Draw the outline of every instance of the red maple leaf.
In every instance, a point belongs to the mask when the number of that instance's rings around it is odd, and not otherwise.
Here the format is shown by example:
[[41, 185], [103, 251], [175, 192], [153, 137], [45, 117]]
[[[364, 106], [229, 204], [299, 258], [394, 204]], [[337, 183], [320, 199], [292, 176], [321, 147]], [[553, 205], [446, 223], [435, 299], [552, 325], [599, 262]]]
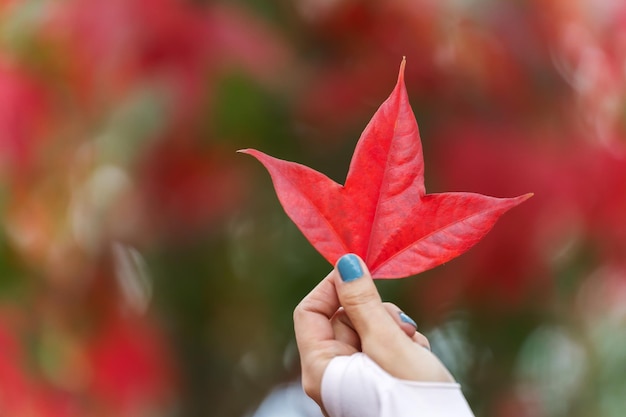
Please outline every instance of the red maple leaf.
[[345, 253], [354, 253], [360, 256], [368, 266], [374, 278], [401, 278], [416, 274], [439, 265], [465, 252], [474, 245], [489, 231], [500, 216], [532, 195], [528, 194], [513, 198], [497, 198], [471, 193], [454, 193], [426, 194], [424, 184], [424, 167], [421, 143], [417, 123], [409, 103], [404, 81], [404, 61], [403, 59], [395, 89], [374, 115], [359, 139], [350, 166], [345, 185], [340, 185], [317, 171], [299, 164], [274, 158], [254, 149], [240, 150], [257, 158], [270, 173], [279, 199], [286, 212], [314, 247], [333, 265]]

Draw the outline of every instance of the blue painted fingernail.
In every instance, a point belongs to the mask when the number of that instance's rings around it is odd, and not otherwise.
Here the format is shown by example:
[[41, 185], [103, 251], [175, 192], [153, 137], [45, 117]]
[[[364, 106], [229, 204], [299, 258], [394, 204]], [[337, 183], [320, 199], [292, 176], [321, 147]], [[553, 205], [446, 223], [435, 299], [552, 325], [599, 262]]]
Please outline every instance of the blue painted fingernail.
[[341, 277], [342, 281], [349, 282], [355, 280], [359, 278], [363, 275], [363, 271], [360, 264], [359, 260], [356, 255], [352, 254], [346, 254], [340, 258], [337, 264], [337, 267]]
[[399, 312], [399, 315], [402, 322], [407, 323], [413, 326], [417, 329], [418, 326], [414, 320], [403, 312]]

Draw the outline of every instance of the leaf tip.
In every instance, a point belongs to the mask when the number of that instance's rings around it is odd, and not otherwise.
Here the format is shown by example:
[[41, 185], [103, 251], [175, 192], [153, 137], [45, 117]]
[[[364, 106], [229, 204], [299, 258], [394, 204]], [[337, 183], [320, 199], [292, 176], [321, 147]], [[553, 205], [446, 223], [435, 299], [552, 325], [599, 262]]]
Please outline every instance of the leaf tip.
[[403, 82], [404, 82], [404, 75], [406, 63], [406, 56], [403, 56], [402, 59], [399, 72], [398, 79], [398, 83]]
[[251, 156], [255, 158], [261, 162], [261, 163], [265, 164], [264, 160], [265, 162], [268, 158], [272, 159], [269, 156], [258, 150], [251, 148], [248, 148], [244, 149], [240, 149], [235, 152], [239, 153], [246, 154]]
[[264, 156], [268, 156], [264, 154], [264, 153], [252, 148], [248, 148], [244, 149], [240, 149], [236, 151], [237, 153], [246, 154], [252, 156], [258, 160], [263, 163]]
[[527, 200], [535, 195], [531, 192], [526, 194], [525, 194], [519, 197], [520, 201], [520, 203]]
[[262, 153], [257, 150], [252, 148], [248, 148], [244, 149], [240, 149], [236, 151], [238, 153], [247, 154], [255, 157], [258, 158], [260, 153]]

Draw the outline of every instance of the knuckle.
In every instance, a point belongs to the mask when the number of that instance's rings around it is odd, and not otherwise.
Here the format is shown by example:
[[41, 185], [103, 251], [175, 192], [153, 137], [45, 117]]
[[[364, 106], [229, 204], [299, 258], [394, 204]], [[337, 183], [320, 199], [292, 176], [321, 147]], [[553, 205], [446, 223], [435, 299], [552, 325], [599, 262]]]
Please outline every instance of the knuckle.
[[294, 309], [293, 314], [293, 321], [297, 321], [305, 314], [306, 308], [304, 304], [305, 303], [301, 301]]
[[376, 293], [361, 291], [357, 292], [350, 292], [343, 294], [341, 302], [344, 307], [356, 306], [372, 304], [380, 301], [378, 294]]

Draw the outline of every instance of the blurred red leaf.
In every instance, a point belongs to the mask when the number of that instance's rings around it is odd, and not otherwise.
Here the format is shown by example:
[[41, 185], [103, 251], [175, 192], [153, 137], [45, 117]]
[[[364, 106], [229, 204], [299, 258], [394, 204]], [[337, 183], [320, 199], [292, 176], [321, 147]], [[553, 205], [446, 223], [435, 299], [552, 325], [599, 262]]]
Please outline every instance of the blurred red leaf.
[[180, 237], [201, 230], [221, 219], [239, 204], [244, 193], [245, 175], [217, 147], [202, 147], [190, 141], [178, 140], [179, 136], [164, 141], [147, 155], [142, 172], [142, 180], [145, 192], [146, 207], [159, 207], [159, 210], [153, 212], [153, 219], [158, 228], [171, 237]]
[[271, 82], [281, 78], [282, 70], [291, 60], [291, 52], [286, 42], [268, 25], [260, 19], [243, 8], [224, 3], [225, 4], [216, 4], [211, 7], [206, 20], [206, 25], [209, 29], [209, 37], [213, 60], [224, 66], [237, 68], [252, 76], [259, 81]]
[[86, 104], [100, 104], [103, 99], [118, 100], [134, 88], [156, 82], [165, 87], [177, 119], [186, 122], [206, 105], [204, 101], [213, 84], [219, 80], [218, 74], [226, 67], [236, 67], [259, 81], [270, 82], [278, 78], [279, 69], [290, 61], [290, 51], [285, 41], [258, 17], [237, 6], [193, 4], [176, 0], [113, 0], [105, 2], [94, 2], [90, 0], [75, 0], [54, 5], [42, 34], [46, 44], [61, 54], [58, 60], [62, 61], [68, 84]]
[[28, 168], [32, 161], [34, 153], [40, 143], [42, 129], [45, 125], [48, 108], [47, 97], [42, 86], [18, 69], [13, 68], [4, 62], [0, 61], [0, 147], [3, 151], [0, 155], [0, 165], [5, 164], [11, 169], [21, 169]]
[[24, 318], [22, 313], [2, 305], [0, 311], [0, 362], [0, 416], [7, 416], [60, 417], [74, 417], [80, 415], [72, 406], [69, 396], [61, 390], [57, 390], [47, 383], [33, 367], [32, 359], [28, 356], [29, 350], [34, 347], [25, 343], [23, 334], [24, 330]]
[[[554, 290], [556, 272], [566, 268], [590, 268], [594, 263], [613, 264], [624, 258], [626, 243], [626, 227], [622, 221], [626, 207], [626, 172], [624, 158], [590, 142], [573, 128], [548, 129], [500, 123], [461, 120], [432, 134], [434, 175], [438, 187], [468, 189], [491, 195], [514, 194], [531, 188], [535, 194], [532, 204], [522, 211], [504, 219], [469, 257], [449, 265], [441, 273], [464, 281], [466, 287], [462, 294], [483, 307], [512, 309], [523, 307], [531, 298], [536, 308], [539, 304], [536, 294], [546, 295], [545, 302], [551, 302], [549, 296]], [[450, 279], [438, 280], [429, 291], [422, 291], [424, 302], [433, 298], [432, 291], [444, 291], [443, 287]], [[593, 248], [593, 254], [581, 257], [589, 248]], [[448, 297], [460, 296], [449, 292]]]
[[92, 368], [92, 380], [91, 391], [102, 399], [104, 404], [116, 409], [118, 413], [126, 415], [137, 415], [145, 405], [156, 401], [163, 406], [171, 400], [171, 389], [175, 384], [175, 377], [168, 359], [168, 353], [162, 335], [149, 321], [127, 318], [121, 319], [115, 318], [106, 323], [95, 336], [89, 347], [89, 355]]
[[[91, 328], [92, 335], [88, 339], [72, 331], [66, 333], [54, 326], [43, 329], [20, 310], [0, 305], [0, 397], [0, 416], [70, 417], [102, 415], [129, 416], [145, 415], [153, 407], [166, 408], [171, 403], [177, 376], [173, 369], [163, 335], [150, 321], [143, 318], [123, 317], [109, 317], [102, 326]], [[44, 364], [41, 354], [55, 358], [52, 366]]]
[[302, 165], [277, 159], [252, 149], [241, 151], [256, 157], [269, 171], [279, 198], [287, 213], [317, 250], [332, 264], [342, 255], [348, 252], [356, 253], [364, 259], [375, 278], [402, 278], [437, 266], [467, 251], [485, 235], [503, 213], [529, 198], [529, 194], [514, 198], [499, 199], [478, 194], [462, 193], [425, 194], [423, 156], [417, 124], [409, 103], [404, 83], [404, 60], [394, 91], [378, 110], [364, 131], [357, 145], [344, 187], [322, 174]]
[[0, 414], [14, 412], [20, 408], [27, 400], [28, 384], [18, 364], [21, 358], [19, 345], [15, 339], [9, 326], [5, 323], [6, 319], [3, 316], [0, 322], [0, 349], [3, 353], [0, 357]]

